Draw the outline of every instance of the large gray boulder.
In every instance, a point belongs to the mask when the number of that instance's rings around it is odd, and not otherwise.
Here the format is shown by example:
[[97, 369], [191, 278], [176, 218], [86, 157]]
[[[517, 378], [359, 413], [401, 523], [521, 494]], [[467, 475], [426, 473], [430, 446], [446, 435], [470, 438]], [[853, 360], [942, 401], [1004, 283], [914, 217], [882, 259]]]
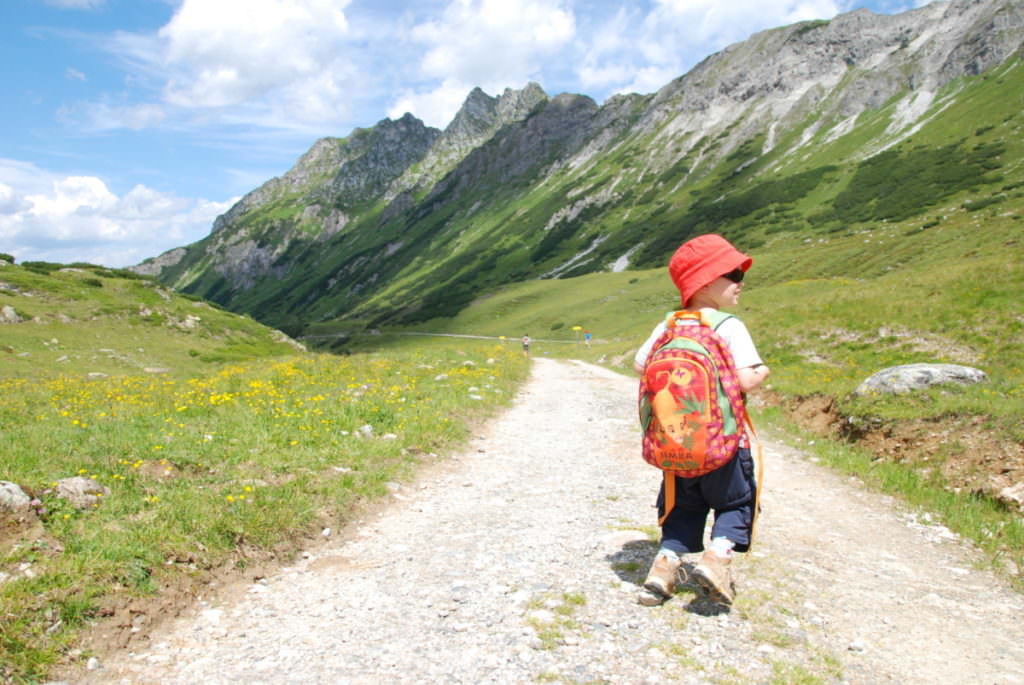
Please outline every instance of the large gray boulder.
[[951, 364], [918, 363], [891, 367], [880, 371], [869, 377], [853, 391], [858, 395], [905, 393], [922, 390], [935, 385], [952, 383], [965, 385], [987, 381], [987, 376], [983, 371], [967, 366]]
[[8, 481], [0, 481], [0, 509], [4, 509], [14, 511], [18, 511], [28, 508], [31, 502], [31, 498], [16, 484]]

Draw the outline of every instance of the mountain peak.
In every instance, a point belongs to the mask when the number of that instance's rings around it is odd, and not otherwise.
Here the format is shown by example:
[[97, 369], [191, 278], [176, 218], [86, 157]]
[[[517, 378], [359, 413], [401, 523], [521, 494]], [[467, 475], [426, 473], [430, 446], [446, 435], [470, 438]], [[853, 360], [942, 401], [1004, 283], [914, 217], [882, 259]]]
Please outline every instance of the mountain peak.
[[478, 86], [471, 90], [461, 107], [445, 131], [446, 138], [476, 140], [476, 145], [488, 138], [499, 128], [505, 124], [525, 118], [537, 104], [548, 99], [547, 95], [538, 84], [531, 82], [521, 89], [506, 88], [500, 96], [494, 97], [487, 94]]

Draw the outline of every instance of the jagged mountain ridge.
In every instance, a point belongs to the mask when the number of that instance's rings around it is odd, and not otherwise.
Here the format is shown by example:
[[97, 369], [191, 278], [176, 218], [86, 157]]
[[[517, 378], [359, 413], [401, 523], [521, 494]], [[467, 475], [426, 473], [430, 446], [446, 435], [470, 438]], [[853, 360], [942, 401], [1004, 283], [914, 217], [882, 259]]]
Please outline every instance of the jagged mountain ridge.
[[393, 184], [385, 198], [389, 200], [401, 193], [427, 190], [434, 179], [442, 177], [453, 168], [471, 151], [490, 138], [502, 126], [525, 119], [536, 106], [547, 99], [547, 94], [536, 83], [531, 83], [521, 90], [508, 89], [499, 97], [490, 97], [478, 87], [471, 91], [462, 107], [421, 162], [414, 168], [407, 169]]
[[[743, 245], [763, 239], [783, 220], [794, 230], [810, 230], [864, 217], [850, 209], [850, 178], [864, 162], [893, 149], [954, 107], [968, 79], [1020, 57], [1024, 11], [1020, 0], [954, 0], [891, 16], [859, 10], [825, 22], [807, 22], [765, 31], [711, 56], [653, 95], [617, 96], [600, 106], [585, 96], [564, 94], [549, 98], [535, 83], [493, 99], [476, 88], [444, 133], [427, 127], [410, 115], [355, 132], [347, 138], [319, 140], [288, 173], [250, 193], [218, 220], [208, 238], [140, 265], [166, 283], [297, 333], [307, 322], [344, 318], [380, 323], [418, 320], [452, 313], [487, 288], [523, 278], [559, 276], [656, 264], [675, 243], [699, 230], [719, 230]], [[793, 206], [818, 195], [833, 211], [800, 212]], [[994, 147], [977, 168], [980, 175], [999, 155]]]

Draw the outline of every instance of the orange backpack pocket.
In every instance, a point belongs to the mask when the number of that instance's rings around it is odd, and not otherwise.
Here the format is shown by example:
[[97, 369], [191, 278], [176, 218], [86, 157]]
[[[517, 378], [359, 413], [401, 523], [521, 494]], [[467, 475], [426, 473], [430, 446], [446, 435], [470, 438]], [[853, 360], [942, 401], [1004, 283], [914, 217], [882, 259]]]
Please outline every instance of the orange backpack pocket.
[[714, 379], [708, 368], [697, 359], [681, 353], [664, 356], [650, 364], [645, 371], [645, 381], [648, 389], [651, 413], [648, 431], [652, 459], [662, 469], [676, 471], [703, 471], [707, 455], [709, 426], [712, 422], [711, 403], [714, 397]]

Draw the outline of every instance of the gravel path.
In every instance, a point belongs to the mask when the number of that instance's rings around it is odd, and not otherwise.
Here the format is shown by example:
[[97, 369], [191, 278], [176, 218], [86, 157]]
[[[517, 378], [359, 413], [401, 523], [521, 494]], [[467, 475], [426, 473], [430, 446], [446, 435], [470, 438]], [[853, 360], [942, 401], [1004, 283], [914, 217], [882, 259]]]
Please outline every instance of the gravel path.
[[755, 550], [737, 558], [737, 603], [730, 612], [708, 604], [687, 586], [663, 607], [641, 608], [634, 597], [656, 548], [653, 503], [660, 474], [639, 460], [634, 408], [635, 380], [590, 365], [536, 358], [533, 373], [513, 407], [483, 428], [466, 450], [395, 493], [395, 502], [328, 546], [233, 595], [203, 601], [158, 634], [143, 651], [116, 653], [77, 680], [82, 683], [629, 683], [1024, 683], [1024, 600], [1002, 582], [972, 566], [975, 553], [946, 530], [907, 513], [893, 499], [862, 491], [855, 482], [817, 467], [793, 448], [766, 440], [766, 490]]

